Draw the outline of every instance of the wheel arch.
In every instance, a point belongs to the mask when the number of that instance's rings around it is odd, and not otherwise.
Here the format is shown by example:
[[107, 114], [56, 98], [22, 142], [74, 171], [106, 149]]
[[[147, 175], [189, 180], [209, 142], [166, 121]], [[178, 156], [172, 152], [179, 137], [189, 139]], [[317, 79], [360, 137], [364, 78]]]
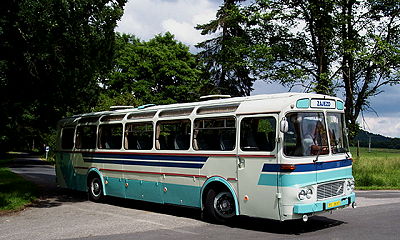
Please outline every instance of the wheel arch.
[[239, 206], [236, 191], [228, 181], [222, 177], [216, 176], [215, 176], [208, 179], [207, 180], [203, 185], [201, 189], [201, 208], [203, 211], [206, 197], [206, 193], [207, 193], [209, 189], [213, 189], [217, 190], [226, 189], [231, 192], [232, 195], [234, 199], [235, 205], [235, 214], [239, 216]]
[[98, 175], [100, 179], [102, 184], [103, 194], [104, 196], [108, 195], [106, 193], [105, 183], [104, 182], [104, 178], [101, 172], [96, 168], [91, 168], [88, 170], [87, 177], [87, 186], [89, 182], [89, 180], [90, 178], [95, 175]]

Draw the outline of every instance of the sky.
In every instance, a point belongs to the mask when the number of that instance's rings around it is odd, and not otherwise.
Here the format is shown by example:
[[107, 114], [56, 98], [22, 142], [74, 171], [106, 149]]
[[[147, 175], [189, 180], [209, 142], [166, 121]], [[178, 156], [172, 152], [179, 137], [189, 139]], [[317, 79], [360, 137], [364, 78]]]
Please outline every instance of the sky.
[[[166, 32], [172, 32], [177, 40], [182, 42], [190, 47], [190, 51], [197, 52], [195, 45], [200, 42], [208, 38], [201, 35], [199, 31], [194, 28], [197, 24], [204, 24], [215, 18], [216, 13], [223, 0], [129, 0], [125, 7], [123, 16], [119, 22], [116, 31], [126, 33], [133, 34], [142, 40], [149, 40], [158, 34], [162, 34]], [[364, 112], [359, 121], [362, 128], [368, 131], [390, 137], [400, 137], [400, 85], [396, 86], [387, 86], [382, 89], [384, 92], [370, 99], [371, 106], [375, 111]], [[259, 80], [254, 83], [252, 95], [288, 92], [287, 88], [281, 86], [277, 84], [269, 84], [261, 80]]]

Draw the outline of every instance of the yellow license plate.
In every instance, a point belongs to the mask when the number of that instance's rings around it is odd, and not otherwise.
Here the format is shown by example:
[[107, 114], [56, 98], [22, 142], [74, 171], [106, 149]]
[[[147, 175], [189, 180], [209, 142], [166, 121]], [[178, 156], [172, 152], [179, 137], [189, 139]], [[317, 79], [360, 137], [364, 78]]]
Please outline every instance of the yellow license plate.
[[328, 208], [332, 208], [340, 205], [341, 203], [341, 201], [336, 201], [334, 202], [328, 203]]

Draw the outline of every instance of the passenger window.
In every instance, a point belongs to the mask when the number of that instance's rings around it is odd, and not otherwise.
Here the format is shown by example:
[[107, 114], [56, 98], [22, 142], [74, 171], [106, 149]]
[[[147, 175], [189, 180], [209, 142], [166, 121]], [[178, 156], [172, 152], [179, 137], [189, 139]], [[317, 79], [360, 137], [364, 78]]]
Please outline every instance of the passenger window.
[[275, 147], [276, 131], [276, 121], [274, 117], [250, 117], [248, 118], [244, 118], [241, 122], [240, 146], [242, 151], [273, 151]]
[[61, 138], [61, 148], [64, 149], [72, 149], [74, 145], [74, 135], [75, 129], [73, 128], [64, 128], [62, 129]]
[[152, 122], [145, 122], [143, 123], [127, 123], [125, 126], [125, 144], [124, 142], [125, 149], [132, 150], [149, 150], [153, 148], [153, 126]]
[[196, 150], [206, 150], [229, 151], [234, 150], [236, 145], [236, 131], [235, 118], [231, 117], [224, 118], [212, 118], [196, 119], [194, 123], [194, 127], [193, 148]]
[[81, 149], [94, 149], [96, 146], [96, 136], [97, 126], [95, 125], [89, 125], [87, 126], [79, 126], [77, 127], [76, 140], [76, 148]]
[[99, 138], [98, 145], [99, 149], [121, 149], [122, 145], [122, 138], [123, 128], [122, 124], [104, 124], [99, 126]]
[[156, 146], [157, 149], [164, 150], [188, 150], [190, 145], [190, 135], [191, 127], [190, 120], [176, 120], [174, 121], [160, 121], [157, 123]]

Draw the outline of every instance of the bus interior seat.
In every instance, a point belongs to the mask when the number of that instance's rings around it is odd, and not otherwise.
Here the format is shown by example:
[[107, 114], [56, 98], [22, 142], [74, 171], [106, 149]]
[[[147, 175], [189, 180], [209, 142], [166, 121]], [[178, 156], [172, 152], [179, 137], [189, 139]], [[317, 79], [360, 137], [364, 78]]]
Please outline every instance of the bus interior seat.
[[152, 148], [152, 141], [150, 137], [151, 136], [139, 136], [136, 141], [137, 143], [137, 149], [142, 150], [148, 150]]
[[219, 140], [220, 138], [220, 150], [224, 150], [225, 151], [229, 150], [233, 150], [235, 146], [235, 139], [232, 133], [228, 132], [225, 132], [221, 134]]
[[189, 136], [187, 135], [176, 135], [174, 139], [174, 149], [177, 150], [185, 150], [189, 149]]
[[161, 150], [163, 150], [168, 149], [166, 136], [160, 135], [158, 141], [157, 139], [159, 146], [157, 147]]

